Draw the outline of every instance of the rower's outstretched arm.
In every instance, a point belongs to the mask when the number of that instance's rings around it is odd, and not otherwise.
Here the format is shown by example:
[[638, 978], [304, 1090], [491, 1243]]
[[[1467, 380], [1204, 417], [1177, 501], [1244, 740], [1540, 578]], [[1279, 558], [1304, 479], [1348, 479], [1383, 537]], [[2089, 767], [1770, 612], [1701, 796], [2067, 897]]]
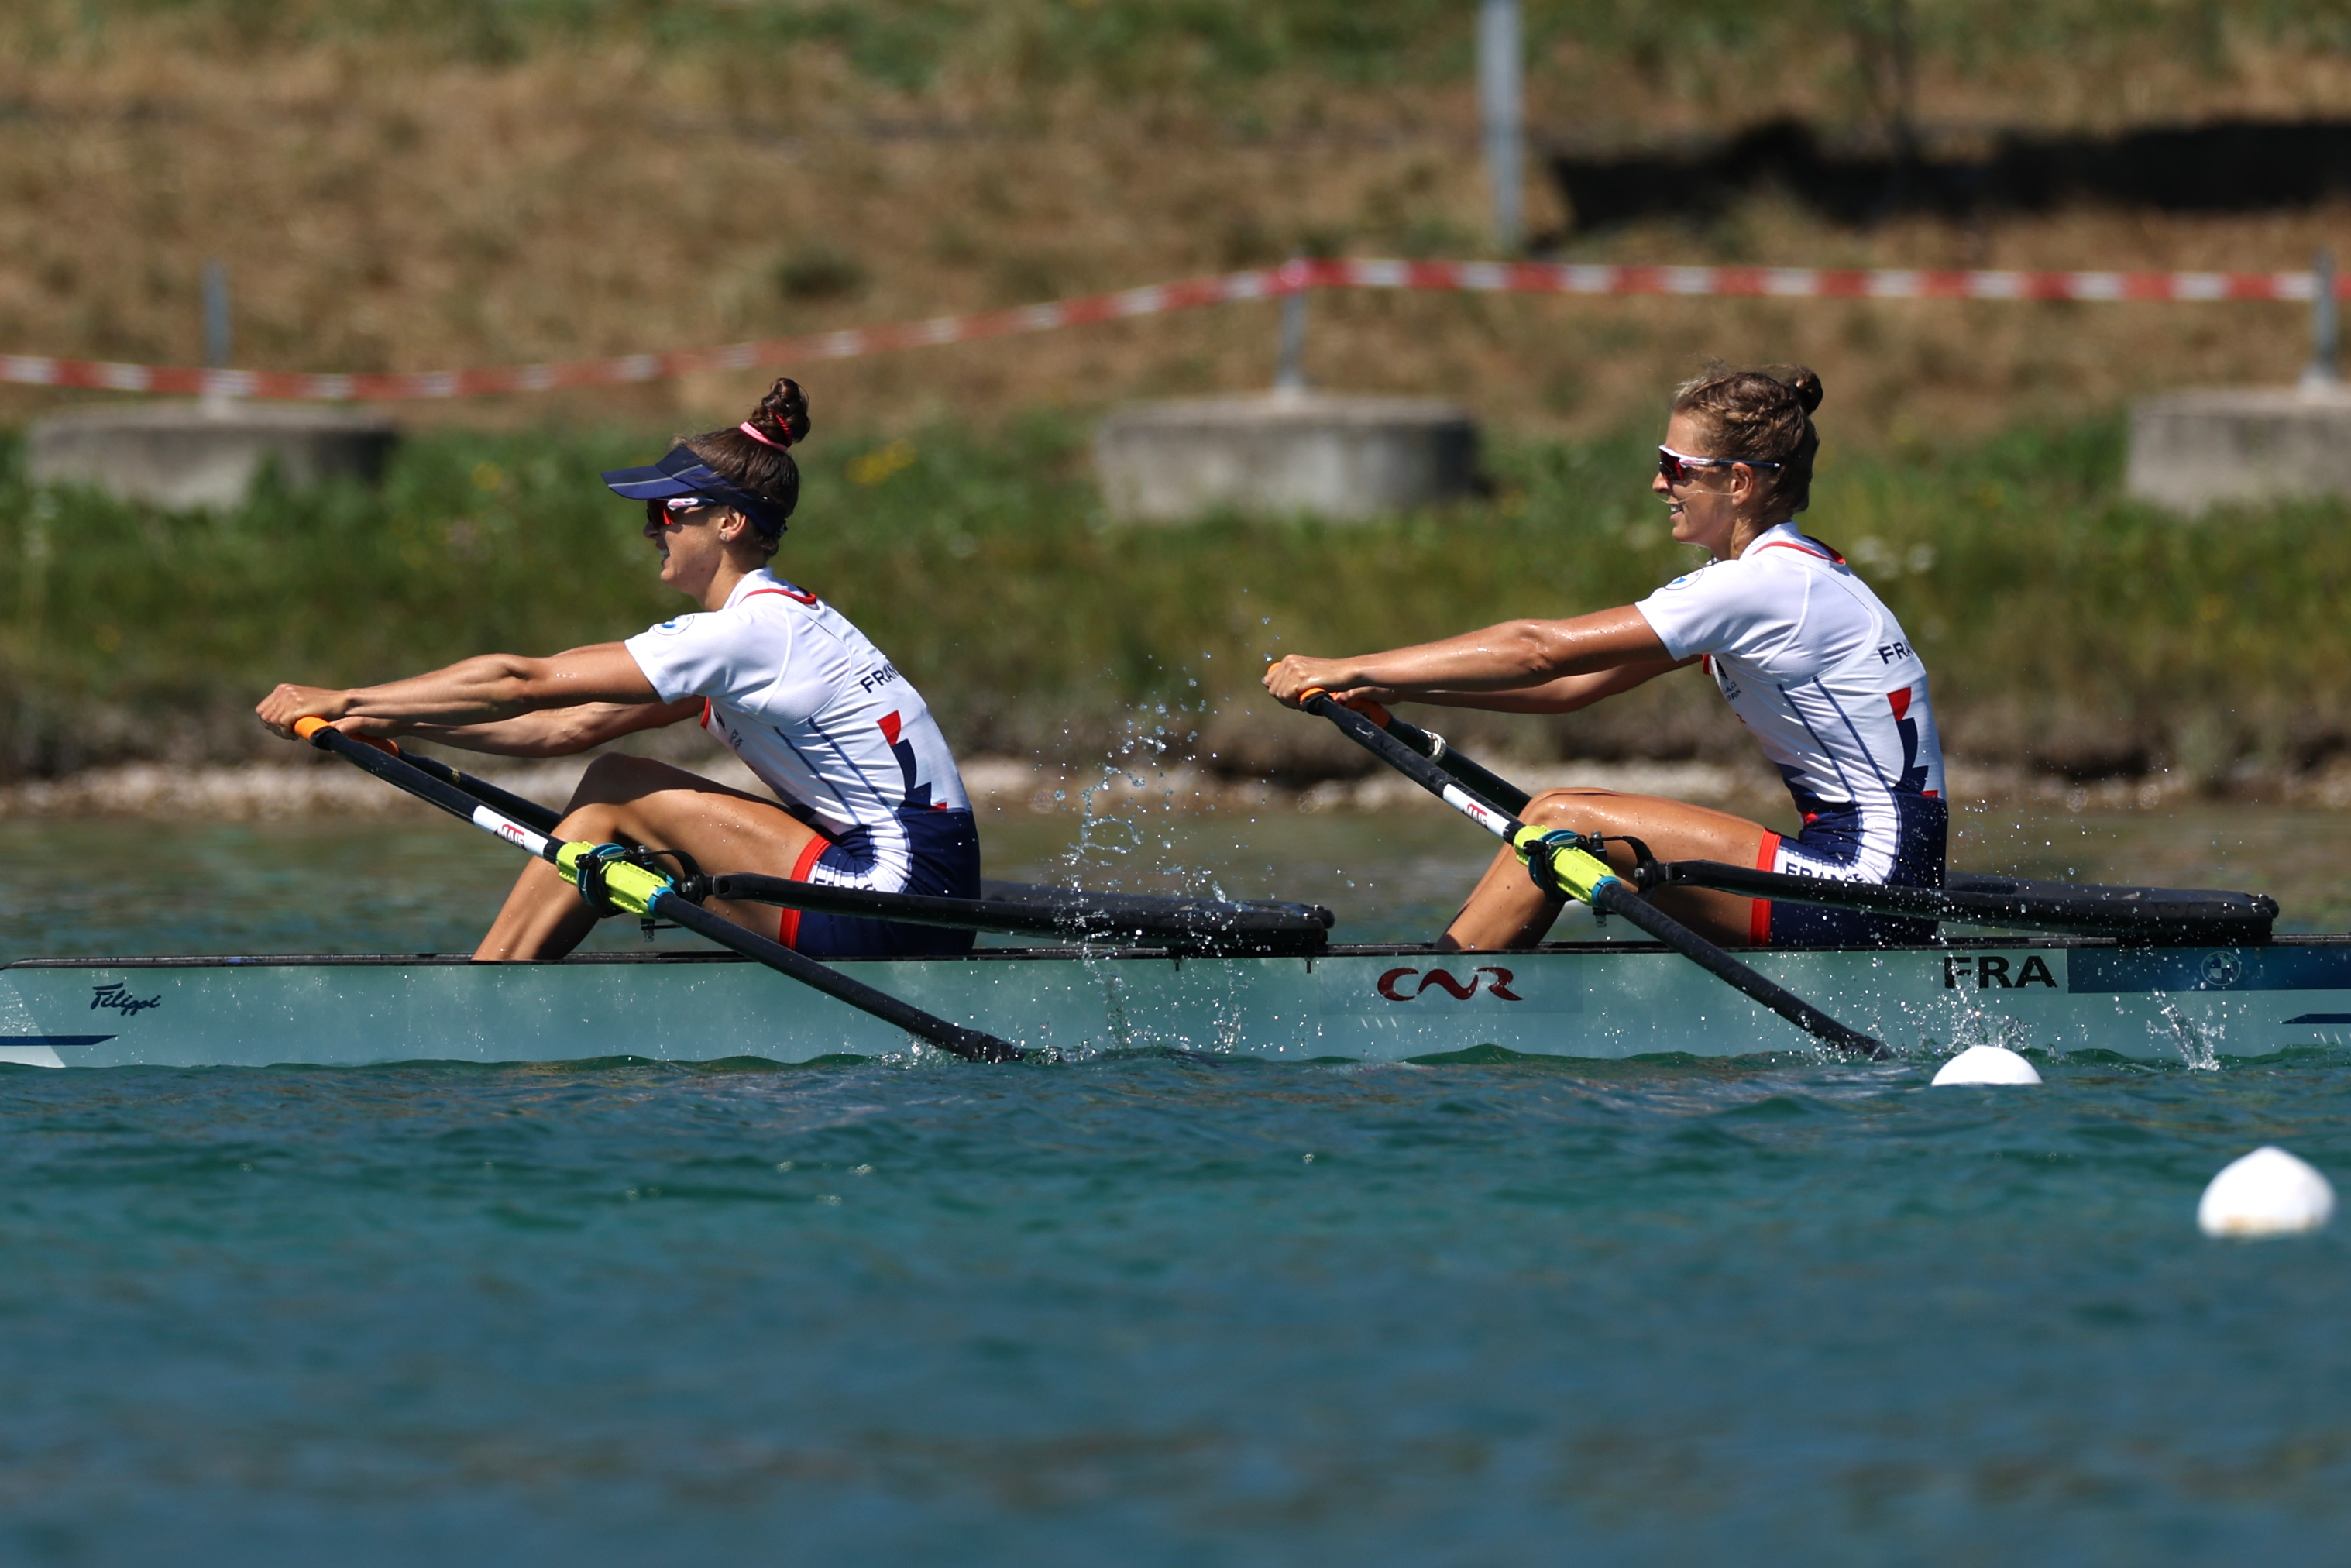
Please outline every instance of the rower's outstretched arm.
[[1437, 689], [1373, 695], [1377, 701], [1411, 701], [1447, 706], [1510, 713], [1552, 714], [1573, 712], [1632, 689], [1654, 678], [1698, 661], [1664, 659], [1629, 663], [1613, 669], [1591, 674], [1562, 676], [1538, 685], [1499, 691], [1458, 691]]
[[[704, 706], [702, 698], [693, 697], [675, 702], [643, 705], [594, 703], [546, 710], [491, 724], [452, 727], [419, 725], [402, 727], [397, 733], [478, 753], [523, 758], [568, 756], [590, 749], [625, 735], [697, 718]], [[381, 720], [345, 720], [343, 727], [373, 734]]]
[[1307, 689], [1321, 688], [1340, 696], [1375, 687], [1409, 701], [1426, 692], [1521, 691], [1570, 676], [1611, 671], [1628, 664], [1671, 662], [1671, 655], [1637, 608], [1627, 606], [1566, 620], [1524, 620], [1510, 622], [1444, 640], [1372, 654], [1333, 659], [1292, 654], [1269, 667], [1263, 682], [1276, 698], [1293, 705]]
[[632, 706], [659, 704], [661, 697], [621, 642], [585, 646], [543, 659], [500, 653], [472, 658], [434, 672], [376, 686], [339, 691], [281, 684], [256, 707], [260, 721], [279, 734], [292, 738], [294, 724], [302, 717], [377, 721], [356, 727], [373, 734], [395, 734], [418, 725], [454, 727], [494, 724], [541, 710], [601, 703]]

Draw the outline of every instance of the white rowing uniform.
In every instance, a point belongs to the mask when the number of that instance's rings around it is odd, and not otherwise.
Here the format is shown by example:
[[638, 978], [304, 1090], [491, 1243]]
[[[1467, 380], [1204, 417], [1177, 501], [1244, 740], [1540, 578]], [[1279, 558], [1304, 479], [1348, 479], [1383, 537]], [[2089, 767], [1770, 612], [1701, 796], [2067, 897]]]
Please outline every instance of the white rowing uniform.
[[[1947, 824], [1942, 758], [1923, 664], [1893, 614], [1838, 554], [1787, 522], [1766, 531], [1735, 559], [1717, 560], [1666, 584], [1636, 606], [1675, 658], [1698, 655], [1734, 711], [1781, 771], [1806, 828], [1795, 842], [1766, 834], [1763, 869], [1871, 883], [1940, 886]], [[1781, 905], [1782, 921], [1799, 916], [1796, 906]]]
[[789, 810], [845, 852], [808, 857], [792, 873], [808, 880], [896, 891], [937, 880], [916, 874], [918, 865], [966, 841], [971, 846], [970, 896], [977, 896], [977, 851], [968, 802], [949, 747], [919, 693], [854, 625], [817, 596], [761, 569], [746, 575], [718, 611], [682, 615], [626, 640], [624, 645], [664, 702], [704, 697], [703, 726], [726, 744]]

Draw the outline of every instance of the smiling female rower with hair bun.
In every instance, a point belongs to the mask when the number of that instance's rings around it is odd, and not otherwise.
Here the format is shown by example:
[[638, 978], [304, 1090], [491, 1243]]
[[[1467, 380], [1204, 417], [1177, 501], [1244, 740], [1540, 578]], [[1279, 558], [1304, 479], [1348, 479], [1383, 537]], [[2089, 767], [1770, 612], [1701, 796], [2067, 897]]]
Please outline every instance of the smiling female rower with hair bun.
[[[1411, 701], [1520, 713], [1562, 713], [1583, 708], [1690, 663], [1701, 664], [1784, 778], [1804, 827], [1792, 841], [1740, 817], [1677, 800], [1587, 788], [1544, 791], [1520, 816], [1532, 825], [1642, 839], [1661, 860], [1706, 859], [1789, 873], [1894, 885], [1942, 886], [1948, 831], [1940, 753], [1923, 665], [1896, 620], [1834, 549], [1798, 530], [1791, 518], [1806, 507], [1818, 438], [1811, 416], [1823, 399], [1820, 378], [1803, 368], [1782, 376], [1716, 365], [1676, 390], [1651, 490], [1665, 502], [1676, 540], [1705, 548], [1711, 559], [1635, 604], [1570, 619], [1515, 621], [1433, 643], [1340, 660], [1291, 655], [1267, 670], [1266, 687], [1288, 704], [1319, 687], [1343, 700]], [[1934, 924], [1752, 899], [1719, 892], [1668, 887], [1654, 897], [1678, 919], [1723, 944], [1784, 946], [1891, 945], [1930, 939]], [[1527, 946], [1540, 941], [1562, 910], [1504, 851], [1445, 934], [1444, 946], [1472, 950]], [[1630, 873], [1630, 849], [1610, 843], [1611, 864]]]
[[[493, 653], [385, 685], [343, 691], [280, 685], [256, 710], [266, 726], [291, 738], [295, 721], [315, 715], [358, 737], [414, 737], [474, 751], [527, 758], [569, 755], [637, 731], [695, 720], [733, 750], [777, 797], [768, 800], [646, 758], [606, 754], [590, 764], [557, 831], [559, 838], [684, 851], [707, 873], [758, 873], [840, 886], [977, 898], [980, 856], [975, 823], [952, 754], [919, 693], [842, 614], [768, 569], [798, 500], [799, 475], [789, 449], [811, 429], [805, 394], [786, 378], [738, 425], [681, 439], [654, 465], [603, 474], [608, 488], [644, 506], [643, 533], [661, 556], [660, 579], [701, 607], [632, 637], [540, 658]], [[951, 954], [970, 948], [971, 933], [716, 903], [712, 907], [811, 956]], [[549, 863], [531, 862], [475, 955], [482, 960], [550, 959], [571, 950], [596, 918]]]

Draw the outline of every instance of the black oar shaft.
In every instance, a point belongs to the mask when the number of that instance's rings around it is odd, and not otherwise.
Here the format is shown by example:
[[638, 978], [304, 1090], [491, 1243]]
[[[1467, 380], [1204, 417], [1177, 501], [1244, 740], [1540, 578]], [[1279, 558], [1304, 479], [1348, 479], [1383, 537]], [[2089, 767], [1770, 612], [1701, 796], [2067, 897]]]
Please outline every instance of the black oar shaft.
[[745, 928], [669, 891], [653, 902], [652, 914], [754, 959], [816, 990], [923, 1039], [964, 1059], [976, 1061], [1002, 1062], [1021, 1060], [1019, 1049], [992, 1035], [943, 1019]]
[[861, 918], [894, 920], [959, 929], [1071, 937], [1162, 938], [1232, 951], [1319, 951], [1328, 941], [1323, 912], [1310, 906], [1166, 900], [1164, 907], [1123, 907], [1114, 901], [1088, 902], [1081, 894], [1064, 902], [1033, 904], [884, 892], [832, 886], [754, 873], [729, 873], [712, 878], [710, 895], [716, 899], [750, 901]]
[[[1623, 917], [1792, 1024], [1838, 1049], [1875, 1059], [1888, 1054], [1881, 1042], [1843, 1024], [1793, 995], [1645, 901], [1622, 882], [1611, 879], [1593, 889], [1593, 907]], [[1477, 798], [1450, 772], [1374, 722], [1322, 694], [1311, 694], [1300, 703], [1304, 710], [1323, 716], [1361, 745], [1508, 842], [1526, 827], [1517, 817]]]
[[1758, 897], [1902, 917], [2168, 941], [2268, 942], [2278, 910], [2273, 901], [2253, 895], [2213, 891], [2083, 885], [2048, 894], [1985, 891], [1967, 886], [1937, 888], [1845, 882], [1767, 872], [1724, 862], [1694, 860], [1662, 863], [1665, 883], [1702, 887]]
[[400, 755], [418, 768], [448, 784], [454, 785], [481, 802], [545, 834], [553, 834], [560, 820], [560, 813], [528, 798], [522, 797], [433, 758], [402, 748]]
[[1522, 813], [1531, 801], [1531, 795], [1455, 749], [1444, 737], [1400, 717], [1377, 706], [1368, 716], [1383, 729], [1436, 764], [1486, 801], [1513, 814]]
[[1594, 892], [1593, 908], [1621, 916], [1792, 1024], [1840, 1049], [1870, 1057], [1884, 1057], [1887, 1052], [1879, 1041], [1844, 1024], [1743, 964], [1715, 945], [1684, 926], [1620, 881], [1611, 881]]
[[[940, 1019], [733, 923], [669, 890], [655, 896], [647, 913], [667, 920], [967, 1060], [983, 1061], [1019, 1061], [1019, 1048], [993, 1036]], [[408, 793], [471, 822], [552, 863], [562, 845], [546, 834], [496, 810], [462, 788], [418, 767], [410, 759], [323, 726], [310, 733], [311, 741]]]

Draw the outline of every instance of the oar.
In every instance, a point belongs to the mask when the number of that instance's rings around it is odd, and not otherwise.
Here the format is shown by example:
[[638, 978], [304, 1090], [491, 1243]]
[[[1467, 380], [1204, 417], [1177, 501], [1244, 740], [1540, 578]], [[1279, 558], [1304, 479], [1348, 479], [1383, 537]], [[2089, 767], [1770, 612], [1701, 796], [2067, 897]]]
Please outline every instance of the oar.
[[1523, 811], [1531, 800], [1531, 795], [1454, 749], [1444, 737], [1406, 721], [1377, 703], [1364, 702], [1353, 709], [1440, 768], [1487, 803], [1513, 815]]
[[[2273, 899], [2242, 892], [2053, 883], [1952, 873], [1942, 888], [1896, 886], [1779, 873], [1711, 861], [1680, 861], [1648, 865], [1636, 879], [1642, 886], [1688, 885], [1770, 899], [1896, 916], [2189, 944], [2269, 942], [2279, 910]], [[1373, 702], [1354, 710], [1453, 777], [1479, 799], [1512, 815], [1523, 810], [1531, 796], [1458, 751], [1442, 736], [1412, 724]]]
[[1774, 983], [1636, 895], [1604, 862], [1578, 846], [1576, 835], [1537, 829], [1471, 795], [1451, 774], [1362, 715], [1344, 706], [1318, 688], [1302, 694], [1299, 706], [1330, 720], [1350, 737], [1515, 849], [1544, 890], [1587, 903], [1596, 911], [1621, 916], [1791, 1023], [1838, 1049], [1879, 1060], [1889, 1054], [1882, 1043], [1843, 1024]]
[[396, 754], [439, 780], [454, 786], [496, 810], [540, 832], [553, 834], [562, 814], [540, 803], [512, 793], [497, 786], [423, 754], [394, 747]]
[[1993, 877], [1954, 878], [1960, 885], [1941, 889], [1859, 883], [1767, 872], [1724, 862], [1699, 860], [1655, 863], [1644, 885], [1687, 885], [1769, 899], [1901, 917], [2120, 937], [2144, 942], [2201, 945], [2270, 942], [2278, 905], [2266, 896], [2219, 891], [2018, 883]]
[[870, 919], [888, 919], [960, 929], [1085, 938], [1160, 938], [1219, 953], [1309, 953], [1326, 947], [1330, 914], [1318, 906], [1286, 904], [1243, 904], [1207, 900], [1123, 900], [1073, 890], [1028, 889], [1023, 899], [971, 899], [839, 887], [753, 873], [728, 873], [712, 878], [709, 896]]
[[668, 875], [606, 853], [619, 847], [559, 841], [424, 768], [388, 742], [368, 742], [347, 736], [321, 719], [304, 718], [295, 726], [298, 734], [402, 789], [552, 863], [568, 882], [599, 896], [615, 911], [667, 920], [964, 1059], [977, 1061], [1017, 1061], [1024, 1053], [1007, 1040], [934, 1016], [733, 923], [683, 896]]

